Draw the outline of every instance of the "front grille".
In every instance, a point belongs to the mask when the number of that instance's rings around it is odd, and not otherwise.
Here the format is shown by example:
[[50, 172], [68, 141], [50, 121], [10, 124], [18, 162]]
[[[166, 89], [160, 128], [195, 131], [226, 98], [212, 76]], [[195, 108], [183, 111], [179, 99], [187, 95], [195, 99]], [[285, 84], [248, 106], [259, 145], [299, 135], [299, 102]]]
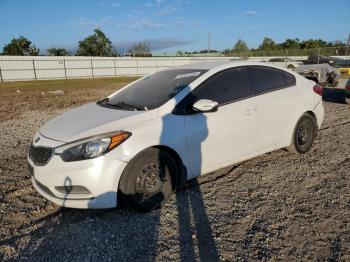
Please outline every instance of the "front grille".
[[51, 157], [53, 152], [51, 148], [43, 147], [35, 147], [32, 143], [29, 149], [29, 157], [33, 162], [36, 165], [43, 166], [47, 164]]

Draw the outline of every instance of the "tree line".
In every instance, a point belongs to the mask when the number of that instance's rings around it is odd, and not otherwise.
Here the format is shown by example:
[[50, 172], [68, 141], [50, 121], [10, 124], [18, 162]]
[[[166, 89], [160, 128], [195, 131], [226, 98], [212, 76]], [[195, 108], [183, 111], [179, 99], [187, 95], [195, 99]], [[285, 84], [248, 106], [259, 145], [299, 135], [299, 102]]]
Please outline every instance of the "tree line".
[[[255, 56], [278, 55], [307, 55], [317, 53], [317, 49], [322, 49], [322, 54], [327, 55], [344, 55], [346, 48], [346, 44], [340, 41], [332, 42], [328, 42], [321, 39], [311, 39], [302, 41], [298, 38], [291, 39], [287, 39], [283, 42], [279, 43], [275, 42], [272, 38], [265, 37], [260, 45], [256, 48], [249, 48], [245, 41], [238, 39], [232, 48], [225, 49], [222, 53], [216, 50], [203, 50], [191, 52], [185, 51], [177, 51], [176, 55], [180, 56], [185, 55], [211, 53], [223, 54], [227, 56]], [[48, 54], [54, 56], [66, 56], [70, 55], [85, 56], [93, 56], [114, 57], [118, 55], [109, 38], [99, 29], [95, 29], [93, 34], [88, 36], [79, 42], [78, 48], [75, 54], [64, 48], [57, 48], [53, 47], [46, 50]], [[10, 43], [4, 45], [1, 55], [38, 56], [40, 50], [29, 40], [23, 36], [12, 39]], [[149, 42], [142, 41], [132, 46], [129, 50], [129, 55], [134, 56], [151, 56]]]
[[[79, 42], [78, 48], [74, 55], [72, 52], [71, 52], [64, 48], [57, 48], [53, 47], [48, 49], [47, 50], [48, 55], [55, 56], [66, 56], [70, 55], [83, 56], [93, 56], [110, 57], [114, 57], [118, 56], [118, 55], [109, 38], [99, 29], [95, 29], [93, 34], [88, 36], [84, 39]], [[5, 55], [34, 56], [39, 55], [40, 50], [29, 40], [23, 36], [17, 38], [13, 38], [10, 43], [6, 44], [0, 54]], [[130, 48], [129, 53], [134, 56], [150, 56], [149, 42], [144, 41], [136, 44]]]
[[340, 41], [332, 42], [328, 42], [321, 39], [311, 39], [302, 41], [298, 38], [291, 39], [287, 39], [281, 43], [277, 43], [271, 38], [265, 37], [260, 45], [256, 48], [249, 48], [247, 44], [241, 39], [237, 40], [232, 49], [226, 49], [222, 52], [226, 55], [249, 56], [262, 56], [271, 54], [284, 55], [307, 55], [316, 54], [322, 50], [322, 55], [344, 55], [346, 50], [346, 44]]

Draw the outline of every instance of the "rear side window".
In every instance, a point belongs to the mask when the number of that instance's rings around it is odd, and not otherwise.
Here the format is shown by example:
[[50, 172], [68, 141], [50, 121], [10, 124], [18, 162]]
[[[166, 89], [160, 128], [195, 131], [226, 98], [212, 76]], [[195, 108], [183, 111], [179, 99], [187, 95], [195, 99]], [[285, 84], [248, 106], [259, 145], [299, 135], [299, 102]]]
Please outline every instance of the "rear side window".
[[262, 66], [252, 66], [248, 68], [248, 74], [250, 83], [254, 90], [255, 94], [260, 94], [279, 89], [286, 87], [295, 85], [296, 81], [294, 76], [284, 71], [274, 68]]
[[202, 99], [209, 99], [218, 102], [219, 104], [223, 104], [231, 102], [251, 96], [252, 92], [249, 86], [247, 77], [246, 72], [244, 68], [231, 68], [223, 71], [216, 74], [207, 80], [202, 84], [194, 91], [195, 101]]

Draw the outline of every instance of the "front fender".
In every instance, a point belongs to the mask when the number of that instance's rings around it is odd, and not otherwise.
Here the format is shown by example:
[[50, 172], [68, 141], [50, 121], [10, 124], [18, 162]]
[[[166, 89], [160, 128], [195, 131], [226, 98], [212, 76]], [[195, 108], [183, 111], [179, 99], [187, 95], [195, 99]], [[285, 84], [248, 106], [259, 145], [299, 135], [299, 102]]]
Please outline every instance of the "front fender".
[[189, 167], [188, 162], [189, 162], [188, 155], [184, 120], [183, 116], [168, 114], [164, 116], [132, 128], [129, 130], [125, 130], [132, 133], [129, 139], [113, 150], [105, 155], [107, 156], [121, 161], [128, 162], [145, 149], [156, 146], [165, 146], [170, 148], [178, 154], [183, 164], [187, 167]]

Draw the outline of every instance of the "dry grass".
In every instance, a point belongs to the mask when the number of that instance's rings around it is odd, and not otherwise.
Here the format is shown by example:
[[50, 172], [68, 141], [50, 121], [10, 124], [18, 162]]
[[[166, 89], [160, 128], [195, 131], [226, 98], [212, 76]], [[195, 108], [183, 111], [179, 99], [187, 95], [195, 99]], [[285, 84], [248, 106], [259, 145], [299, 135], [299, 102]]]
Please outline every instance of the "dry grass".
[[[90, 101], [95, 101], [104, 97], [131, 82], [137, 79], [137, 77], [120, 77], [116, 78], [83, 79], [67, 80], [28, 81], [18, 82], [6, 82], [0, 84], [0, 95], [1, 99], [0, 110], [0, 122], [17, 117], [20, 114], [28, 110], [34, 110], [61, 109], [73, 106], [77, 106]], [[64, 91], [64, 95], [57, 95], [51, 94], [47, 91], [53, 91], [55, 90], [60, 90]]]

